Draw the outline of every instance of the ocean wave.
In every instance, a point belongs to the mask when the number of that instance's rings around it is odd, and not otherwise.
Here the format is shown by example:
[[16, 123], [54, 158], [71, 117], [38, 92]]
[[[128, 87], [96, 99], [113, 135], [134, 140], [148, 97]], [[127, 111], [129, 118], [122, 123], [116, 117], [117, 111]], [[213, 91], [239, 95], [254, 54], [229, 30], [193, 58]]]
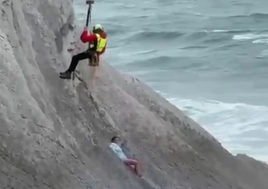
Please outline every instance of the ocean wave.
[[194, 45], [192, 46], [188, 46], [180, 48], [181, 49], [189, 50], [192, 49], [206, 49], [207, 47], [208, 46]]
[[247, 32], [251, 32], [251, 30], [234, 29], [230, 30], [219, 30], [216, 29], [212, 30], [205, 30], [184, 34], [184, 39], [191, 41], [194, 40], [200, 40], [205, 44], [218, 43], [224, 41], [229, 41], [233, 36], [238, 35], [242, 35]]
[[[234, 30], [236, 29], [230, 30], [218, 30], [214, 29], [216, 30], [204, 30], [192, 32], [186, 32], [188, 31], [183, 32], [173, 31], [143, 31], [129, 35], [128, 35], [121, 39], [123, 41], [128, 41], [126, 42], [135, 41], [145, 41], [147, 40], [152, 41], [171, 40], [175, 40], [181, 38], [181, 39], [192, 40], [196, 40], [206, 38], [207, 41], [204, 42], [211, 42], [225, 40], [227, 36], [237, 34], [249, 32], [252, 32], [252, 30], [238, 30], [240, 29]], [[113, 31], [113, 35], [115, 32], [117, 31]]]
[[201, 99], [194, 100], [190, 99], [186, 99], [168, 98], [168, 100], [179, 108], [202, 125], [208, 128], [213, 133], [222, 140], [228, 140], [228, 138], [239, 135], [243, 133], [259, 130], [261, 132], [268, 132], [265, 127], [268, 123], [268, 116], [267, 118], [268, 106], [258, 106], [240, 103], [235, 103], [233, 104], [229, 103], [225, 103], [217, 101]]
[[172, 65], [176, 65], [176, 61], [177, 62], [179, 61], [179, 57], [165, 56], [156, 56], [158, 57], [148, 58], [144, 60], [137, 60], [132, 62], [126, 65], [129, 67], [134, 66], [132, 67], [139, 68], [151, 68], [149, 69], [156, 67], [159, 69], [162, 69], [167, 68]]
[[147, 70], [145, 69], [154, 70], [169, 71], [174, 70], [172, 71], [178, 70], [182, 70], [184, 71], [196, 69], [200, 69], [204, 67], [204, 63], [202, 61], [187, 63], [189, 64], [183, 64], [180, 62], [186, 62], [184, 61], [189, 60], [188, 57], [182, 55], [185, 53], [181, 53], [180, 56], [168, 56], [164, 55], [154, 56], [153, 55], [147, 58], [139, 59], [121, 65], [129, 70], [133, 69], [135, 70], [139, 69]]
[[157, 39], [163, 39], [161, 38], [168, 39], [174, 39], [182, 36], [184, 34], [176, 31], [142, 31], [137, 33], [136, 33], [128, 37], [128, 39], [132, 39], [136, 41], [136, 40]]
[[258, 39], [260, 40], [253, 42], [256, 43], [260, 43], [261, 39], [262, 40], [266, 41], [268, 38], [268, 33], [259, 34], [253, 33], [244, 33], [246, 34], [235, 35], [233, 36], [233, 40], [243, 41], [250, 40], [254, 40]]
[[[267, 127], [268, 123], [268, 116], [267, 118], [268, 106], [258, 106], [246, 104], [238, 103], [230, 104], [232, 103], [225, 103], [217, 101], [200, 99], [192, 100], [194, 99], [189, 99], [167, 98], [170, 102], [185, 112], [189, 116], [200, 124], [210, 132], [214, 136], [232, 153], [246, 153], [262, 159], [267, 159], [268, 155], [267, 151], [268, 147], [268, 141], [267, 139], [268, 131]], [[263, 149], [263, 151], [256, 150], [256, 146]]]
[[228, 33], [226, 34], [231, 33], [229, 34], [238, 33], [242, 33], [255, 31], [256, 30], [244, 29], [228, 29], [230, 30], [224, 29], [209, 29], [211, 30], [203, 29], [205, 30], [201, 30], [196, 33], [209, 33], [207, 34], [214, 33]]
[[229, 18], [243, 18], [247, 17], [257, 19], [267, 19], [268, 17], [268, 13], [251, 13], [253, 14], [245, 15], [239, 15], [229, 16]]
[[205, 30], [197, 32], [195, 33], [200, 33], [200, 34], [204, 33], [209, 34], [218, 34], [216, 33], [223, 34], [242, 34], [244, 35], [254, 33], [263, 33], [268, 32], [268, 30], [263, 30], [265, 29], [260, 30], [254, 29], [235, 29], [225, 30], [215, 29], [213, 30]]
[[257, 30], [243, 29], [236, 29], [224, 30], [220, 30], [214, 29], [216, 30], [208, 31], [210, 34], [210, 32], [215, 33], [225, 33], [229, 34], [244, 33], [254, 32]]
[[253, 41], [252, 43], [257, 44], [268, 44], [268, 38], [263, 38], [265, 39], [258, 39]]
[[142, 55], [151, 54], [158, 52], [158, 51], [154, 49], [150, 49], [148, 50], [143, 50], [135, 52], [130, 53], [129, 55], [132, 56]]
[[[265, 60], [267, 56], [268, 58], [268, 49], [265, 50], [264, 49], [261, 53], [260, 51], [260, 54], [255, 57], [259, 59], [264, 59], [265, 57]], [[268, 42], [267, 43], [268, 45]]]

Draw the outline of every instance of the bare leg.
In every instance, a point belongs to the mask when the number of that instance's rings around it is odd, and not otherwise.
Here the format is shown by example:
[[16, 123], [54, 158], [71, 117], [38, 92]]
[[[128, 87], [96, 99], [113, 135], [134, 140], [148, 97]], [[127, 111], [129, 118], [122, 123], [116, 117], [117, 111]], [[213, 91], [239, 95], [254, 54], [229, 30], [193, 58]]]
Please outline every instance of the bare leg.
[[123, 161], [126, 165], [131, 167], [134, 166], [134, 170], [137, 175], [141, 177], [140, 163], [136, 160], [132, 159], [128, 159]]

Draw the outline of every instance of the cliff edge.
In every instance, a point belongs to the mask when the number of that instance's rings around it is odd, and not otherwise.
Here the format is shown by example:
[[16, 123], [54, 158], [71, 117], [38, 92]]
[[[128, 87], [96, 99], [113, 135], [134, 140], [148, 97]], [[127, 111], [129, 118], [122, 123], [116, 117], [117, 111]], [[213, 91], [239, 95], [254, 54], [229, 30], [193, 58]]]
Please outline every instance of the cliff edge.
[[[94, 87], [90, 94], [83, 84], [77, 81], [73, 82], [59, 79], [58, 73], [66, 68], [70, 60], [67, 50], [74, 34], [70, 27], [75, 21], [71, 0], [38, 1], [34, 0], [0, 0], [1, 8], [0, 31], [0, 118], [1, 122], [0, 133], [0, 188], [11, 189], [112, 189], [219, 189], [267, 189], [268, 183], [268, 169], [266, 165], [244, 155], [235, 157], [222, 147], [220, 143], [200, 126], [136, 78], [121, 74], [108, 64], [102, 61]], [[144, 179], [137, 178], [121, 163], [108, 147], [111, 137], [116, 134], [122, 136], [126, 141], [125, 150], [141, 160], [144, 173]], [[85, 81], [88, 82], [86, 74], [87, 64], [82, 62], [79, 67]]]

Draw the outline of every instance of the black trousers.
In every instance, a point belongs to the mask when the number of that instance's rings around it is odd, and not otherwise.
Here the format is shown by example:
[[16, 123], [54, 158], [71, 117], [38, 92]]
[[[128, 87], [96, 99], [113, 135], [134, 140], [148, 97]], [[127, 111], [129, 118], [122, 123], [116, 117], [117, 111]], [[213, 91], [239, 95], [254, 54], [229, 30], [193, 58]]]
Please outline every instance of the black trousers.
[[84, 51], [86, 52], [83, 52], [73, 56], [68, 70], [66, 71], [73, 72], [75, 70], [79, 62], [80, 61], [86, 59], [92, 59], [93, 55], [92, 52], [88, 51]]

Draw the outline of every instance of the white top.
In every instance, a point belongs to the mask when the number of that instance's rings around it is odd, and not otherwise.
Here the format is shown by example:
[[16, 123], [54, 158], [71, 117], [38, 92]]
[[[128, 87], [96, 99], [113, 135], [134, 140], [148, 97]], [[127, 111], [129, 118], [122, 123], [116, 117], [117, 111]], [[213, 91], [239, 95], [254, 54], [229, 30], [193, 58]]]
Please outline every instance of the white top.
[[126, 160], [127, 158], [121, 147], [117, 144], [115, 143], [111, 143], [109, 147], [115, 152], [113, 153], [116, 153], [118, 157], [122, 160]]

